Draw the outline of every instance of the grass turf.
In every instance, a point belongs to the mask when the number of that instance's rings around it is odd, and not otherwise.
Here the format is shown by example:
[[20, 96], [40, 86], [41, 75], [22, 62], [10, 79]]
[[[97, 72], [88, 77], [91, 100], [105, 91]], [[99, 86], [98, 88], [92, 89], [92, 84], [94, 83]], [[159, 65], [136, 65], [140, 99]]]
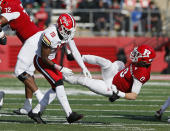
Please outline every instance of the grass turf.
[[[167, 123], [168, 115], [170, 116], [170, 111], [168, 110], [164, 113], [162, 121], [159, 121], [154, 118], [154, 114], [160, 107], [164, 102], [170, 95], [170, 87], [165, 85], [165, 86], [157, 84], [157, 86], [145, 85], [142, 89], [139, 96], [136, 101], [131, 101], [120, 99], [113, 103], [110, 103], [106, 97], [101, 96], [97, 95], [79, 94], [69, 94], [68, 98], [73, 111], [84, 114], [84, 118], [80, 121], [73, 124], [68, 124], [66, 121], [65, 114], [60, 105], [56, 100], [49, 105], [46, 109], [42, 117], [48, 124], [44, 125], [40, 124], [36, 124], [30, 119], [26, 116], [17, 115], [12, 112], [16, 109], [22, 107], [25, 99], [23, 94], [6, 94], [4, 99], [4, 103], [3, 107], [0, 111], [0, 130], [11, 131], [69, 131], [130, 131], [170, 131], [170, 123]], [[0, 90], [24, 90], [24, 85], [15, 78], [0, 78]], [[36, 82], [40, 89], [45, 90], [49, 89], [50, 86], [46, 80], [42, 79], [36, 79]], [[90, 91], [82, 86], [76, 85], [72, 85], [65, 83], [66, 92], [70, 89], [75, 90]], [[34, 96], [33, 101], [33, 108], [37, 102]], [[166, 81], [154, 81], [153, 82], [163, 83]]]

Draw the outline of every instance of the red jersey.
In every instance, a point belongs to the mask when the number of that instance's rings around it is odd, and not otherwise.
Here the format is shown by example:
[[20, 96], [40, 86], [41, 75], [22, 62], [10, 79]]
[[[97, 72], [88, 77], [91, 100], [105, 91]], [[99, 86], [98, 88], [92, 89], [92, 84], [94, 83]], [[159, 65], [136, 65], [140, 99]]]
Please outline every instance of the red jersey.
[[113, 82], [112, 82], [115, 86], [116, 84], [117, 89], [121, 91], [126, 93], [131, 92], [131, 90], [133, 83], [133, 78], [135, 78], [140, 81], [140, 82], [144, 84], [144, 83], [150, 79], [151, 66], [147, 68], [145, 67], [138, 67], [133, 64], [130, 65], [126, 68], [118, 72], [113, 79]]
[[1, 13], [8, 13], [19, 12], [20, 14], [21, 15], [17, 18], [10, 21], [9, 24], [11, 28], [11, 29], [16, 31], [16, 34], [21, 41], [23, 42], [41, 30], [33, 23], [35, 22], [32, 22], [30, 18], [22, 6], [21, 2], [19, 1], [21, 0], [3, 0], [2, 4], [1, 2], [1, 6], [2, 10]]

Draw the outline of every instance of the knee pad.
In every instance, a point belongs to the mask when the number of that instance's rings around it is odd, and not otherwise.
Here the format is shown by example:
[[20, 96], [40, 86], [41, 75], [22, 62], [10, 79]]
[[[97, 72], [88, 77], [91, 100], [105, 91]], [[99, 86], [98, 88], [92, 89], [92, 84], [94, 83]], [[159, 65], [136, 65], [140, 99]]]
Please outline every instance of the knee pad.
[[26, 72], [24, 72], [18, 76], [18, 79], [23, 82], [30, 77], [32, 76], [30, 75]]

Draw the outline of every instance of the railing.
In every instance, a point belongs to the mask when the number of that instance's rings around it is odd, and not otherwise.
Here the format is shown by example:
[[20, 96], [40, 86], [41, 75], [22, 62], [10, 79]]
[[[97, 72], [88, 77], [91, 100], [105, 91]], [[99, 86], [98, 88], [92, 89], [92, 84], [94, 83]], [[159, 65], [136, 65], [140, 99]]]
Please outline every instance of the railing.
[[[47, 10], [51, 13], [51, 23], [56, 23], [56, 21], [58, 17], [61, 13], [71, 13], [75, 18], [77, 23], [77, 27], [80, 29], [78, 33], [79, 37], [84, 35], [88, 36], [90, 33], [90, 36], [94, 35], [94, 36], [98, 35], [103, 36], [110, 36], [108, 37], [119, 36], [160, 36], [165, 35], [163, 36], [170, 34], [169, 31], [170, 26], [169, 25], [169, 20], [167, 17], [162, 15], [167, 14], [167, 12], [162, 12], [149, 10], [140, 10], [138, 11], [143, 13], [141, 14], [146, 14], [147, 16], [136, 21], [133, 20], [134, 15], [133, 17], [132, 13], [126, 10], [103, 9], [77, 9], [70, 12], [69, 10], [57, 9], [51, 9]], [[162, 19], [158, 19], [158, 25], [155, 26], [155, 29], [152, 29], [153, 27], [152, 23], [151, 18], [153, 14], [158, 14], [159, 12], [162, 17], [160, 18]], [[101, 24], [104, 24], [104, 28], [98, 29], [98, 26], [102, 26], [98, 20], [99, 18], [100, 17], [104, 17], [106, 20], [102, 23], [101, 21]], [[36, 13], [38, 11], [33, 9], [32, 14]], [[6, 33], [10, 34], [14, 34], [13, 32], [9, 31]], [[118, 30], [116, 26], [120, 26]], [[83, 32], [85, 28], [86, 32]], [[120, 21], [118, 20], [121, 19]]]

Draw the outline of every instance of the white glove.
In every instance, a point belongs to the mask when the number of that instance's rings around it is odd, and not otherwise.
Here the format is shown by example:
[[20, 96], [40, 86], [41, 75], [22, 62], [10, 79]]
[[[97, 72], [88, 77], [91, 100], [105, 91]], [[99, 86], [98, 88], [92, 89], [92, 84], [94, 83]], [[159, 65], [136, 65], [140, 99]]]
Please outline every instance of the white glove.
[[63, 68], [59, 71], [66, 75], [73, 75], [73, 73], [71, 69], [65, 67], [61, 67]]
[[83, 75], [84, 73], [85, 77], [92, 78], [91, 74], [86, 67], [85, 69], [84, 67], [83, 71]]

